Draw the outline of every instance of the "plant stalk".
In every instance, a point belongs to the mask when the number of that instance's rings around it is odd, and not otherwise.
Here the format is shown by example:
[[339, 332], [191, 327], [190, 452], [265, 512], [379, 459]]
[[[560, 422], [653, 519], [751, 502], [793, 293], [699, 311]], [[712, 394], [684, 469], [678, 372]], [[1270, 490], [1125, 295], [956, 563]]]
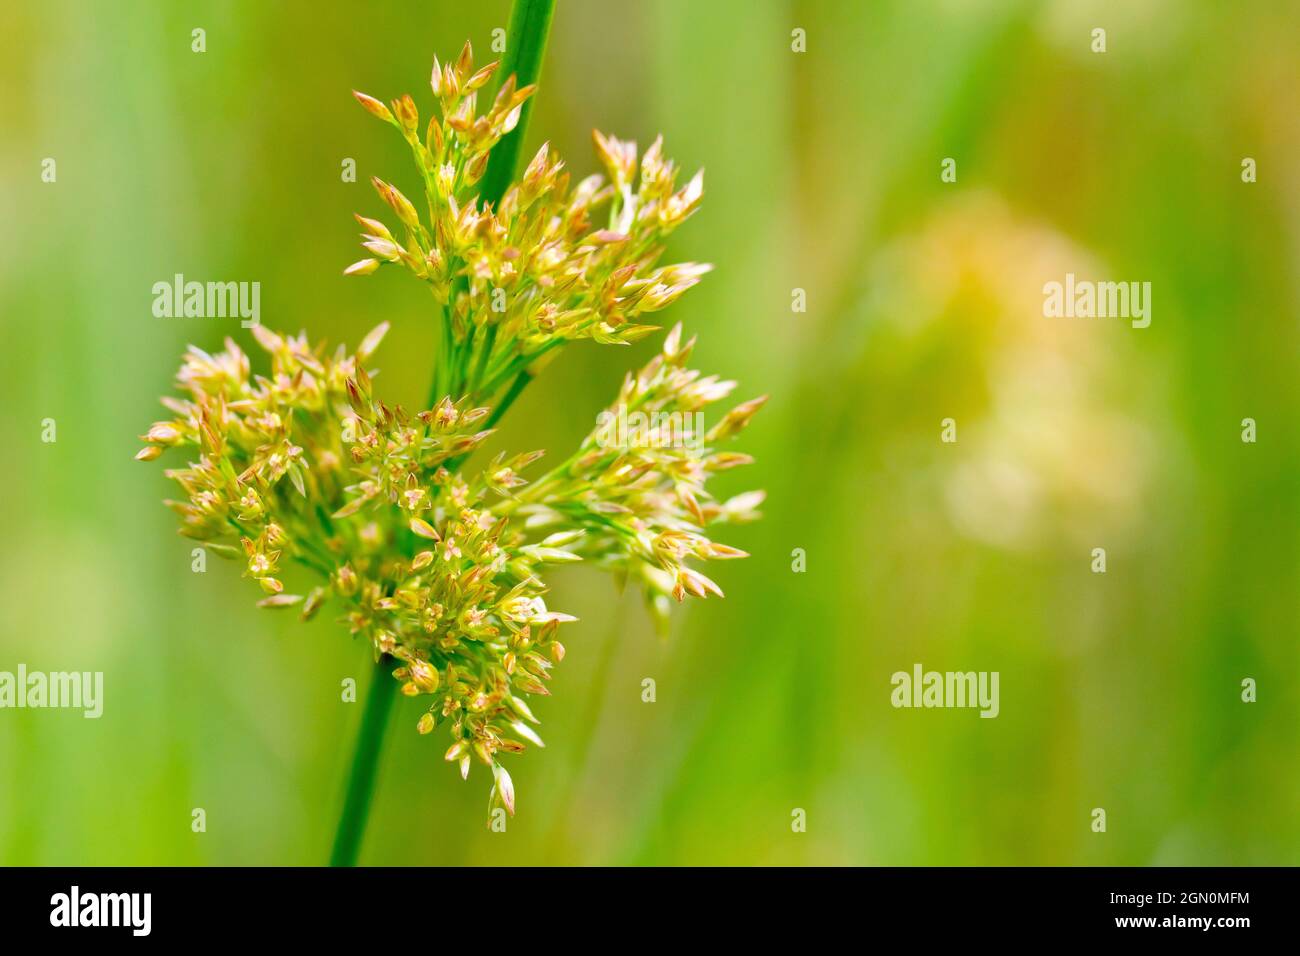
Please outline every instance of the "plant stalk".
[[[556, 0], [515, 0], [508, 27], [506, 51], [498, 74], [503, 81], [514, 74], [517, 89], [535, 83], [540, 75], [543, 57]], [[533, 102], [531, 98], [523, 104], [519, 121], [515, 128], [493, 147], [479, 193], [483, 201], [496, 207], [516, 173], [525, 132], [530, 118]]]
[[[330, 866], [354, 866], [358, 858], [370, 808], [384, 735], [398, 683], [388, 672], [389, 666], [382, 658], [375, 668], [353, 757], [344, 805], [330, 859]], [[518, 87], [535, 83], [538, 79], [556, 0], [514, 0], [507, 35], [507, 49], [500, 72], [501, 82], [514, 73]], [[495, 206], [504, 194], [516, 171], [523, 139], [531, 114], [532, 98], [523, 105], [516, 128], [500, 140], [492, 150], [480, 193], [482, 200]], [[528, 380], [522, 377], [497, 409], [495, 417], [499, 417], [518, 395]], [[436, 371], [433, 388], [435, 393], [447, 384]], [[449, 358], [445, 347], [451, 336], [447, 335], [436, 369]], [[455, 370], [447, 369], [450, 377], [455, 378]]]
[[374, 667], [351, 765], [343, 810], [339, 822], [330, 859], [330, 867], [350, 867], [356, 864], [371, 803], [384, 733], [398, 684], [388, 671], [392, 665], [384, 656]]

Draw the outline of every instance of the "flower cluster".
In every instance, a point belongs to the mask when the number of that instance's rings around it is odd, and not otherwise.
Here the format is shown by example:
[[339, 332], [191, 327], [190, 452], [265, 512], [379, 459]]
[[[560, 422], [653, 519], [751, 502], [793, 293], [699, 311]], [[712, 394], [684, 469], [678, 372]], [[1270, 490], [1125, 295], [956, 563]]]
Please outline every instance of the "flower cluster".
[[[714, 450], [712, 446], [739, 433], [765, 401], [765, 396], [734, 407], [703, 435], [703, 443], [656, 428], [635, 436], [626, 446], [609, 447], [599, 427], [590, 433], [570, 458], [502, 506], [510, 512], [524, 515], [528, 528], [580, 528], [585, 534], [574, 547], [582, 556], [642, 585], [658, 624], [666, 625], [670, 595], [680, 601], [688, 594], [702, 597], [723, 592], [713, 581], [687, 564], [688, 557], [704, 560], [745, 557], [745, 552], [707, 539], [703, 532], [709, 525], [753, 521], [764, 494], [750, 491], [719, 504], [710, 497], [705, 484], [710, 475], [752, 462], [749, 455]], [[609, 415], [645, 412], [652, 421], [674, 423], [727, 396], [737, 384], [684, 367], [696, 340], [682, 344], [679, 325], [668, 335], [662, 351], [637, 373], [628, 375]]]
[[[653, 432], [612, 448], [594, 431], [565, 462], [530, 481], [526, 474], [543, 453], [499, 454], [472, 474], [463, 468], [531, 374], [540, 353], [571, 337], [626, 342], [640, 334], [632, 318], [663, 306], [696, 280], [704, 266], [653, 268], [659, 240], [699, 204], [699, 181], [674, 192], [674, 170], [654, 146], [641, 161], [640, 189], [632, 190], [635, 146], [597, 136], [613, 185], [587, 180], [571, 194], [545, 148], [495, 211], [464, 194], [481, 176], [492, 146], [512, 127], [528, 91], [506, 80], [487, 114], [477, 116], [473, 102], [494, 68], [473, 72], [468, 47], [454, 65], [434, 68], [433, 87], [442, 111], [423, 142], [416, 137], [417, 112], [409, 96], [388, 107], [359, 95], [370, 111], [397, 125], [412, 144], [429, 193], [430, 226], [423, 225], [407, 200], [390, 185], [376, 184], [407, 230], [400, 246], [383, 225], [368, 219], [366, 245], [378, 257], [349, 271], [365, 272], [381, 260], [402, 263], [431, 284], [444, 312], [432, 407], [414, 414], [377, 398], [368, 364], [388, 328], [383, 322], [351, 354], [256, 326], [252, 335], [269, 356], [269, 372], [256, 375], [247, 356], [231, 339], [215, 356], [191, 346], [176, 379], [185, 397], [162, 400], [174, 417], [151, 425], [138, 458], [151, 461], [173, 446], [197, 459], [165, 473], [183, 489], [185, 499], [167, 502], [181, 517], [181, 533], [244, 565], [266, 594], [259, 604], [272, 608], [299, 606], [305, 620], [331, 602], [350, 631], [370, 643], [376, 659], [391, 658], [403, 692], [427, 704], [416, 725], [421, 734], [445, 724], [452, 740], [446, 755], [466, 777], [476, 760], [493, 771], [491, 803], [515, 812], [514, 787], [499, 757], [541, 744], [528, 698], [548, 694], [546, 683], [566, 652], [557, 631], [574, 617], [547, 608], [545, 566], [587, 560], [641, 585], [660, 620], [672, 598], [722, 593], [692, 562], [745, 556], [705, 535], [709, 526], [753, 519], [763, 495], [754, 491], [719, 503], [706, 490], [710, 475], [749, 462], [748, 456], [714, 448], [742, 429], [764, 400], [745, 402], [723, 415], [697, 442], [654, 441]], [[661, 414], [694, 414], [731, 393], [734, 384], [686, 368], [694, 340], [684, 343], [678, 326], [649, 365], [627, 378], [613, 408]], [[299, 564], [316, 578], [307, 594], [287, 594], [282, 578], [287, 563]], [[590, 231], [586, 216], [599, 202], [610, 202], [612, 227]], [[500, 402], [491, 401], [510, 375], [522, 376]], [[505, 311], [492, 309], [492, 289], [504, 289]]]
[[702, 171], [678, 189], [676, 164], [664, 157], [660, 137], [638, 161], [636, 144], [594, 132], [596, 150], [610, 178], [592, 174], [572, 187], [563, 163], [544, 143], [517, 182], [493, 206], [474, 193], [486, 170], [491, 148], [514, 127], [533, 86], [516, 89], [513, 76], [505, 80], [485, 114], [477, 113], [478, 93], [496, 69], [495, 63], [474, 73], [469, 43], [454, 64], [443, 66], [435, 59], [431, 84], [439, 109], [420, 140], [418, 109], [409, 94], [393, 101], [391, 109], [369, 95], [353, 93], [368, 111], [397, 128], [410, 145], [424, 187], [427, 222], [397, 187], [376, 178], [373, 186], [401, 224], [400, 239], [382, 221], [358, 215], [368, 256], [345, 269], [346, 274], [368, 275], [384, 264], [403, 265], [428, 283], [447, 316], [441, 391], [455, 394], [466, 388], [491, 394], [558, 344], [577, 339], [628, 345], [656, 329], [644, 317], [669, 305], [708, 272], [709, 266], [690, 262], [657, 267], [666, 237], [698, 208], [703, 194]]

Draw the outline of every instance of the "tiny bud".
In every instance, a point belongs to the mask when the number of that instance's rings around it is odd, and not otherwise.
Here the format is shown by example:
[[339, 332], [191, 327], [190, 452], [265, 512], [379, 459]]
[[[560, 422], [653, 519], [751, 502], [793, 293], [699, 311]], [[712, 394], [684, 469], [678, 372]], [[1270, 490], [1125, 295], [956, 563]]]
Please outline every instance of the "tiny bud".
[[473, 92], [483, 87], [498, 68], [500, 62], [494, 62], [482, 68], [475, 73], [466, 81], [465, 86], [466, 92]]
[[161, 422], [153, 425], [144, 437], [147, 441], [165, 444], [173, 444], [181, 439], [180, 431], [172, 423]]
[[419, 518], [413, 518], [410, 523], [410, 530], [418, 536], [429, 540], [440, 541], [441, 539], [436, 530], [427, 522]]
[[545, 744], [538, 734], [530, 727], [521, 721], [515, 721], [511, 723], [511, 728], [515, 733], [539, 747], [544, 748]]
[[371, 416], [372, 411], [363, 397], [356, 381], [352, 377], [345, 380], [345, 388], [349, 404], [357, 415], [368, 420]]
[[344, 270], [343, 274], [350, 276], [359, 276], [371, 274], [377, 270], [380, 264], [379, 260], [372, 258], [367, 258], [358, 261], [352, 264]]
[[363, 248], [372, 253], [379, 259], [391, 262], [401, 258], [401, 247], [391, 240], [374, 238], [362, 243]]
[[431, 75], [430, 82], [432, 91], [435, 97], [442, 97], [443, 81], [443, 72], [442, 67], [435, 55]]
[[439, 166], [435, 174], [435, 182], [439, 192], [445, 196], [449, 196], [454, 192], [455, 166], [449, 163]]
[[411, 679], [422, 692], [431, 693], [436, 691], [439, 685], [439, 675], [437, 670], [425, 661], [415, 660], [410, 665]]
[[390, 327], [388, 321], [382, 322], [364, 338], [357, 350], [356, 356], [359, 361], [364, 361], [372, 355], [382, 341]]
[[768, 396], [760, 396], [735, 407], [726, 413], [722, 419], [706, 434], [706, 441], [711, 442], [732, 437], [745, 428], [756, 413], [768, 401]]
[[367, 233], [376, 237], [391, 240], [393, 239], [391, 233], [383, 223], [377, 220], [354, 214], [354, 217], [361, 226], [366, 229]]
[[327, 595], [325, 588], [321, 587], [317, 587], [310, 592], [305, 602], [301, 613], [301, 617], [303, 621], [311, 620], [324, 602]]
[[419, 221], [415, 208], [411, 203], [398, 189], [376, 177], [372, 177], [372, 184], [381, 197], [393, 210], [404, 224], [412, 229], [418, 229]]
[[401, 127], [406, 134], [413, 135], [418, 125], [418, 110], [414, 101], [409, 94], [405, 94], [393, 102], [393, 108]]
[[473, 60], [471, 43], [468, 39], [462, 49], [455, 63], [454, 68], [458, 81], [463, 83], [469, 78], [472, 67]]
[[336, 571], [336, 587], [341, 596], [349, 597], [355, 594], [359, 586], [359, 578], [350, 566], [345, 564]]
[[384, 104], [378, 100], [363, 93], [354, 90], [353, 95], [363, 107], [373, 115], [387, 122], [394, 123], [396, 122], [392, 114]]
[[482, 177], [486, 170], [488, 163], [490, 154], [486, 152], [481, 154], [466, 166], [466, 185], [472, 185], [478, 182]]
[[512, 780], [509, 774], [504, 768], [494, 764], [493, 769], [495, 780], [495, 788], [508, 812], [513, 816], [515, 812], [515, 794]]

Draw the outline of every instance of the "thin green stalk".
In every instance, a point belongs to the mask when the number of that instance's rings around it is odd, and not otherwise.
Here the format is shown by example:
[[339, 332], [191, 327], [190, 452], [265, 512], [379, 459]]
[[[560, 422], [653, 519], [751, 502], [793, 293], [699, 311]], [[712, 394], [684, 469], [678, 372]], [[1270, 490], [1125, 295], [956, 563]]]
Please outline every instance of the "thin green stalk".
[[342, 814], [340, 818], [330, 859], [330, 866], [341, 867], [356, 865], [373, 794], [377, 768], [385, 729], [399, 682], [390, 675], [391, 661], [383, 657], [374, 667], [353, 757]]
[[434, 372], [427, 406], [432, 409], [445, 393], [446, 395], [449, 378], [449, 364], [454, 343], [449, 310], [444, 306], [440, 322], [440, 344], [437, 350]]
[[[374, 670], [351, 767], [343, 812], [339, 822], [330, 862], [332, 866], [354, 866], [358, 857], [370, 807], [382, 743], [397, 686], [382, 658]], [[514, 73], [518, 87], [537, 82], [555, 6], [554, 0], [515, 0], [508, 29], [506, 54], [500, 74], [503, 80]], [[523, 139], [531, 113], [532, 99], [523, 105], [519, 122], [493, 149], [482, 185], [481, 198], [496, 206], [514, 176]], [[431, 405], [440, 398], [439, 389], [450, 389], [474, 369], [454, 369], [460, 351], [446, 348], [454, 342], [449, 313], [444, 316], [444, 347], [435, 364]], [[508, 394], [495, 410], [494, 421], [516, 399], [528, 380], [523, 373], [512, 385]]]
[[[510, 389], [503, 398], [493, 409], [484, 427], [489, 428], [493, 427], [511, 406], [533, 377], [526, 371], [521, 373], [512, 384]], [[468, 458], [469, 452], [445, 462], [444, 467], [453, 472]]]
[[531, 353], [511, 357], [505, 356], [498, 362], [494, 363], [487, 373], [487, 380], [480, 390], [485, 397], [494, 394], [509, 379], [519, 374], [526, 375], [529, 381], [533, 376], [527, 370], [542, 356], [553, 349], [566, 343], [565, 339], [555, 338]]
[[[513, 74], [518, 88], [535, 83], [540, 75], [543, 57], [555, 5], [554, 0], [515, 0], [508, 27], [506, 51], [498, 75], [504, 80]], [[525, 131], [529, 122], [533, 101], [531, 97], [522, 107], [520, 119], [514, 130], [502, 138], [493, 148], [481, 186], [480, 194], [484, 202], [496, 205], [504, 194], [516, 172]]]
[[489, 429], [495, 425], [532, 380], [533, 375], [526, 370], [518, 374], [501, 400], [495, 407], [489, 417], [484, 427]]
[[488, 367], [489, 359], [493, 351], [498, 330], [498, 325], [494, 323], [487, 326], [484, 331], [484, 337], [479, 350], [475, 368], [471, 377], [471, 390], [477, 392], [481, 389], [486, 368]]
[[[556, 0], [515, 0], [508, 28], [506, 52], [498, 72], [502, 84], [513, 74], [517, 88], [536, 83], [539, 77]], [[495, 207], [500, 201], [517, 171], [524, 136], [530, 119], [533, 97], [523, 104], [518, 124], [493, 147], [486, 172], [480, 185], [480, 201]], [[491, 359], [491, 344], [480, 355], [476, 368], [464, 370], [463, 381], [477, 391]], [[445, 394], [459, 390], [451, 387], [458, 380], [453, 369], [445, 381], [441, 376], [435, 376], [429, 404], [433, 405]], [[449, 338], [454, 345], [454, 334], [450, 330], [450, 313], [448, 308], [444, 317], [444, 326], [447, 330], [444, 348], [446, 353]], [[452, 288], [452, 302], [463, 283], [463, 277], [458, 277]], [[489, 343], [495, 339], [495, 328], [491, 328]], [[512, 388], [511, 402], [519, 394]], [[498, 405], [498, 412], [504, 411], [506, 405]], [[482, 398], [490, 397], [493, 387]]]

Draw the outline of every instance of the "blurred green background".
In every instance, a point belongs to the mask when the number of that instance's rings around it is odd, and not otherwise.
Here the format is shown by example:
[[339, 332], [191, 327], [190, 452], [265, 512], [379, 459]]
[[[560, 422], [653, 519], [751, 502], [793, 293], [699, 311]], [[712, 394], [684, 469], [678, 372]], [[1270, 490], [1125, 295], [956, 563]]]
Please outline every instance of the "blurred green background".
[[[675, 236], [670, 257], [713, 261], [718, 270], [662, 316], [701, 336], [695, 363], [774, 397], [741, 446], [759, 459], [720, 491], [767, 488], [766, 519], [723, 538], [754, 556], [717, 570], [727, 600], [687, 603], [668, 641], [656, 639], [638, 599], [583, 568], [556, 576], [553, 605], [577, 614], [550, 698], [537, 707], [548, 749], [510, 760], [520, 806], [505, 835], [486, 830], [486, 775], [462, 782], [441, 756], [446, 740], [415, 735], [416, 704], [398, 699], [362, 862], [400, 864], [1300, 864], [1300, 606], [1300, 368], [1297, 4], [1206, 0], [817, 2], [560, 0], [525, 153], [549, 139], [578, 175], [593, 171], [592, 126], [647, 144], [658, 131], [684, 168], [707, 167], [704, 210]], [[418, 192], [404, 144], [351, 101], [353, 87], [387, 99], [409, 90], [427, 112], [429, 63], [471, 39], [482, 63], [509, 3], [42, 2], [7, 3], [0, 47], [0, 167], [4, 543], [0, 553], [0, 669], [103, 670], [106, 712], [97, 722], [70, 711], [0, 711], [0, 864], [314, 864], [326, 860], [361, 705], [340, 701], [340, 680], [369, 677], [369, 655], [325, 615], [311, 625], [253, 608], [259, 594], [231, 563], [191, 573], [189, 543], [175, 534], [162, 468], [131, 461], [188, 342], [212, 349], [228, 334], [259, 355], [237, 320], [154, 318], [151, 284], [173, 277], [262, 282], [262, 323], [353, 344], [383, 318], [395, 326], [377, 358], [383, 395], [418, 406], [429, 383], [433, 330], [428, 294], [398, 269], [357, 281], [339, 274], [357, 255], [352, 214], [381, 208], [365, 180], [375, 173]], [[508, 416], [499, 447], [568, 449], [659, 338], [627, 350], [580, 344], [567, 350]], [[889, 676], [920, 661], [927, 669], [1000, 671], [1001, 716], [891, 708]], [[1153, 324], [1043, 318], [1041, 286], [1066, 275], [1153, 283]], [[1092, 548], [1107, 548], [1108, 573], [1090, 573]], [[942, 158], [957, 159], [958, 182], [940, 183]], [[1091, 832], [1091, 808], [1107, 809], [1108, 833]], [[1258, 161], [1258, 183], [1241, 182], [1242, 157]], [[1090, 52], [1092, 28], [1107, 29], [1107, 53]], [[1242, 418], [1258, 421], [1258, 443], [1240, 441]], [[1258, 681], [1258, 703], [1240, 701], [1242, 678]], [[958, 442], [938, 441], [945, 417], [957, 420]], [[191, 808], [206, 809], [207, 833], [191, 832]], [[57, 183], [40, 181], [43, 158], [57, 159]], [[40, 442], [44, 418], [57, 419], [57, 443]], [[206, 29], [207, 52], [191, 53], [192, 28]], [[807, 31], [807, 53], [791, 52], [792, 29]], [[357, 160], [358, 183], [340, 181], [346, 157]], [[641, 702], [644, 677], [657, 680], [657, 702]], [[807, 833], [791, 832], [793, 809], [807, 811]], [[807, 312], [791, 312], [792, 289], [806, 290]]]

